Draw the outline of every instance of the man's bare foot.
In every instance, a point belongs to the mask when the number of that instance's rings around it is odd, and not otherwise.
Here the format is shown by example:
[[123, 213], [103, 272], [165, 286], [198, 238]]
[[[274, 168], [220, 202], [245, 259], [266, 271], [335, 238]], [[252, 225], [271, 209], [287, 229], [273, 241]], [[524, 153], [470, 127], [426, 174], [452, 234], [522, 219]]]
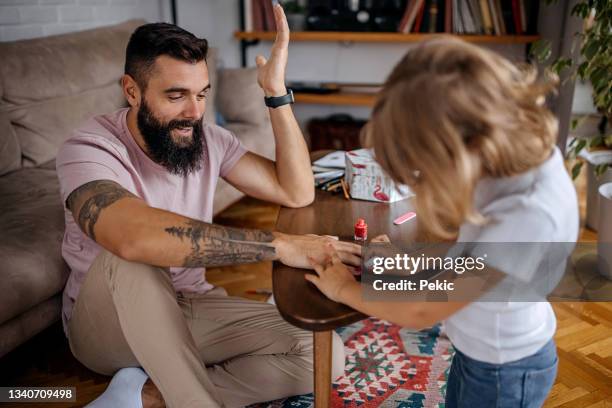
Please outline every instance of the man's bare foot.
[[165, 408], [166, 406], [163, 398], [161, 393], [149, 377], [145, 383], [142, 389], [141, 397], [142, 397], [143, 408]]

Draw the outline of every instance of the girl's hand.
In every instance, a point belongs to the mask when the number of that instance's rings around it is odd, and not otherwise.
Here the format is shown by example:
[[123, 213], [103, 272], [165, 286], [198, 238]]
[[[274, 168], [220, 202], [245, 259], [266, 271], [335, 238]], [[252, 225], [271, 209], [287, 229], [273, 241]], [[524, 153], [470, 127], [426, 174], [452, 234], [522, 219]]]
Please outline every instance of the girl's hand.
[[306, 274], [305, 279], [314, 284], [325, 296], [334, 301], [344, 303], [342, 293], [344, 289], [352, 285], [358, 285], [351, 271], [342, 262], [337, 252], [328, 244], [327, 248], [329, 255], [327, 260], [323, 262], [318, 261], [310, 257], [309, 258], [310, 263], [317, 274]]

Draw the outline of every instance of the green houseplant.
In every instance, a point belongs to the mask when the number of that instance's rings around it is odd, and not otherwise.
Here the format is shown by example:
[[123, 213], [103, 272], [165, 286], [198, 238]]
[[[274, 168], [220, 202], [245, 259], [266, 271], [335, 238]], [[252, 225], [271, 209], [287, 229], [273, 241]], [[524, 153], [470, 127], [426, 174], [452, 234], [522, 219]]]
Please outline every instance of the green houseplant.
[[[570, 69], [569, 78], [575, 79], [577, 77], [591, 83], [593, 88], [593, 103], [598, 110], [605, 118], [604, 125], [599, 127], [600, 133], [587, 138], [575, 138], [568, 147], [568, 158], [573, 161], [572, 174], [573, 178], [577, 177], [584, 163], [580, 160], [576, 160], [583, 149], [591, 151], [612, 150], [612, 133], [606, 133], [605, 121], [609, 122], [612, 117], [612, 1], [608, 0], [579, 1], [572, 9], [571, 14], [584, 19], [584, 30], [575, 34], [574, 46], [578, 43], [580, 47], [580, 58], [576, 60], [566, 56], [559, 57], [549, 68], [554, 72], [558, 74]], [[550, 57], [551, 51], [550, 42], [540, 41], [532, 49], [532, 54], [539, 62], [546, 62]], [[601, 175], [612, 165], [612, 161], [595, 166], [595, 175]], [[578, 120], [573, 120], [572, 128], [576, 127]], [[556, 0], [546, 0], [550, 4]]]
[[[557, 74], [567, 74], [567, 79], [580, 79], [591, 83], [593, 90], [592, 97], [593, 103], [602, 116], [602, 121], [596, 134], [573, 138], [569, 144], [567, 150], [567, 157], [570, 163], [572, 178], [577, 178], [586, 161], [590, 170], [587, 175], [588, 184], [587, 205], [587, 226], [597, 230], [599, 201], [597, 192], [599, 185], [612, 180], [612, 133], [606, 125], [612, 118], [612, 0], [590, 0], [577, 2], [571, 11], [572, 15], [581, 18], [584, 22], [582, 31], [575, 33], [570, 56], [562, 56], [550, 64], [550, 70]], [[551, 53], [551, 44], [546, 41], [539, 41], [532, 46], [531, 54], [540, 63], [548, 63]], [[570, 127], [574, 130], [579, 123], [579, 119], [573, 119]], [[573, 58], [575, 48], [579, 46], [579, 55]], [[557, 0], [547, 0], [549, 5]]]

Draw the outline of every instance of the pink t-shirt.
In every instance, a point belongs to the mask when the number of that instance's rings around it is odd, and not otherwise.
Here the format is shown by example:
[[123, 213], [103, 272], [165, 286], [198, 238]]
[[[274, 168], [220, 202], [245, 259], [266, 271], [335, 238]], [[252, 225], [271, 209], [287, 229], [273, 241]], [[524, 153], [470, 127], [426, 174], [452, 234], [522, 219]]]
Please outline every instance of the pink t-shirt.
[[[65, 207], [65, 201], [72, 191], [86, 183], [97, 180], [112, 180], [142, 199], [150, 206], [207, 222], [212, 221], [213, 200], [218, 178], [226, 175], [247, 150], [232, 133], [220, 127], [203, 123], [205, 145], [203, 162], [200, 170], [185, 177], [172, 174], [162, 166], [152, 161], [138, 146], [127, 127], [126, 119], [128, 108], [109, 114], [95, 117], [76, 130], [73, 136], [62, 145], [56, 159], [56, 165], [64, 208], [66, 228], [62, 245], [62, 254], [71, 271], [63, 296], [63, 321], [65, 330], [80, 288], [93, 261], [103, 248], [83, 233], [70, 212]], [[205, 292], [213, 288], [205, 279], [205, 268], [188, 268], [172, 267], [170, 271], [174, 287], [177, 292]]]

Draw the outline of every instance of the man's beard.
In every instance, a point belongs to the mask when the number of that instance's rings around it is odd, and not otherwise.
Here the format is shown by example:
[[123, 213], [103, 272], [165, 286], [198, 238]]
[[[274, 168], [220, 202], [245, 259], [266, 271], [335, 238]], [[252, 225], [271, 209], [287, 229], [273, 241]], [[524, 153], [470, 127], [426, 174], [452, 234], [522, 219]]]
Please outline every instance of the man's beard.
[[[196, 120], [172, 120], [167, 123], [164, 123], [157, 119], [144, 100], [143, 100], [137, 115], [137, 123], [139, 130], [143, 137], [150, 157], [157, 163], [163, 166], [171, 173], [186, 176], [192, 171], [196, 171], [200, 169], [204, 149], [203, 142], [202, 119]], [[178, 143], [173, 140], [171, 132], [174, 129], [192, 127], [191, 137], [189, 142], [186, 145], [181, 139]]]

